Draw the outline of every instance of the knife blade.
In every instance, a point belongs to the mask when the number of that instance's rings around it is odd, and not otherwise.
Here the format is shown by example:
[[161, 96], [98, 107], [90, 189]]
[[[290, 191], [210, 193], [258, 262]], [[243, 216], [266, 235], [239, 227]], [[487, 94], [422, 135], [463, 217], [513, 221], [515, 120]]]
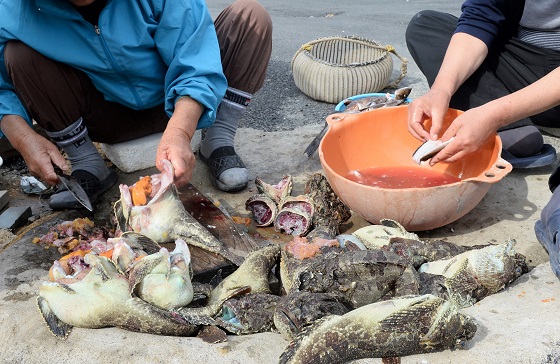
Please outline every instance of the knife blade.
[[323, 128], [320, 132], [312, 141], [305, 150], [303, 154], [307, 156], [307, 158], [310, 158], [315, 152], [317, 150], [322, 139], [326, 133], [328, 129], [328, 125], [326, 121], [325, 124]]
[[86, 193], [76, 178], [68, 174], [64, 174], [60, 168], [55, 167], [55, 171], [58, 177], [61, 182], [67, 189], [76, 199], [81, 205], [91, 212], [94, 210], [89, 199]]

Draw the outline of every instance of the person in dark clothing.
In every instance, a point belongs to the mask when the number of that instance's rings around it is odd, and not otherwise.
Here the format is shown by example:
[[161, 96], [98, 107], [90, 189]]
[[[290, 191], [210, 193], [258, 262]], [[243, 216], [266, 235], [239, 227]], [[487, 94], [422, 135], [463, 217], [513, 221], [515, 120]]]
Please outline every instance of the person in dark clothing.
[[[163, 131], [156, 155], [155, 165], [160, 169], [162, 159], [170, 160], [174, 168], [174, 182], [179, 188], [190, 181], [196, 160], [189, 144], [196, 128], [205, 130], [199, 153], [201, 161], [208, 165], [214, 185], [225, 191], [239, 191], [248, 185], [248, 171], [234, 148], [234, 138], [238, 124], [253, 94], [261, 88], [264, 82], [272, 47], [272, 24], [269, 14], [256, 0], [238, 0], [225, 9], [212, 21], [204, 0], [172, 1], [138, 0], [130, 3], [107, 0], [7, 0], [0, 2], [0, 14], [12, 14], [0, 21], [0, 137], [5, 136], [24, 158], [31, 173], [49, 184], [57, 184], [54, 165], [72, 173], [83, 186], [90, 199], [94, 200], [116, 182], [116, 173], [108, 168], [92, 142], [117, 143]], [[66, 190], [51, 195], [50, 206], [54, 209], [77, 208], [81, 206]], [[32, 119], [44, 129], [49, 138], [42, 137], [31, 128]], [[70, 165], [58, 149], [63, 151]]]
[[[431, 166], [439, 162], [454, 162], [475, 151], [498, 131], [503, 143], [502, 156], [516, 168], [523, 168], [550, 165], [556, 160], [556, 152], [552, 146], [545, 144], [538, 128], [559, 128], [560, 122], [560, 7], [556, 1], [512, 0], [468, 0], [463, 3], [460, 18], [434, 11], [423, 11], [414, 16], [407, 28], [406, 41], [411, 54], [430, 85], [430, 90], [409, 105], [408, 127], [411, 134], [421, 140], [455, 138], [430, 161]], [[556, 241], [560, 227], [560, 189], [555, 188], [560, 184], [560, 171], [557, 167], [548, 182], [554, 196], [544, 209], [535, 227], [537, 238], [549, 253], [552, 267], [556, 275], [560, 278], [560, 241]], [[455, 119], [444, 133], [441, 128], [443, 117], [449, 107], [466, 111]], [[431, 118], [433, 122], [429, 131], [424, 129], [425, 118]]]

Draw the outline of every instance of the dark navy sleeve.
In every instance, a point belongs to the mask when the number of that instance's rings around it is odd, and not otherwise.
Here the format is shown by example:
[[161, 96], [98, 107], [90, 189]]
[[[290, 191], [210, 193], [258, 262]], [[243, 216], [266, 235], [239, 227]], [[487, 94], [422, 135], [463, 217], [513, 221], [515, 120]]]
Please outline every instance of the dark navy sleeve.
[[458, 21], [457, 27], [455, 33], [460, 32], [469, 34], [481, 40], [490, 48], [498, 38], [516, 33], [520, 17], [523, 11], [524, 1], [520, 0], [466, 0], [461, 7], [462, 13]]

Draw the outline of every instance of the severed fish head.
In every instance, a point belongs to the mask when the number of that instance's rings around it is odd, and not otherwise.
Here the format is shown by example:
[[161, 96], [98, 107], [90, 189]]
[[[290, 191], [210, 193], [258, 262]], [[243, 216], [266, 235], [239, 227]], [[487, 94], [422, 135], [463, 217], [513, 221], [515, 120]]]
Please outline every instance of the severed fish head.
[[249, 334], [273, 331], [274, 324], [273, 319], [273, 315], [278, 301], [280, 297], [272, 294], [264, 293], [248, 293], [248, 294], [232, 297], [223, 303], [220, 315], [216, 319], [218, 325], [230, 332], [237, 334]]
[[193, 300], [193, 287], [191, 281], [192, 277], [191, 258], [187, 244], [184, 240], [178, 239], [175, 243], [175, 249], [171, 252], [164, 248], [161, 248], [160, 252], [146, 256], [141, 259], [136, 261], [132, 267], [129, 278], [130, 282], [130, 290], [143, 300], [158, 307], [168, 310], [188, 305]]

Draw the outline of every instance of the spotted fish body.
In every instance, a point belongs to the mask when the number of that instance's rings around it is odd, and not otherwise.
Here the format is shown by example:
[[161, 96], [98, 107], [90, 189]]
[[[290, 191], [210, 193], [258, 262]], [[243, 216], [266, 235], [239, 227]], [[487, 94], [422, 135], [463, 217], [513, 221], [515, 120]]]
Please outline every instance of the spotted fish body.
[[377, 249], [373, 250], [344, 251], [325, 255], [320, 255], [312, 259], [299, 260], [283, 250], [280, 268], [282, 281], [287, 294], [298, 291], [303, 291], [341, 294], [347, 298], [355, 308], [383, 299], [412, 294], [418, 294], [419, 286], [416, 272], [405, 259], [393, 253]]
[[274, 324], [276, 328], [283, 336], [286, 340], [291, 340], [307, 327], [313, 324], [318, 320], [329, 315], [342, 315], [352, 310], [353, 306], [343, 295], [331, 293], [314, 293], [303, 291], [292, 293], [283, 297], [279, 300], [274, 313]]
[[442, 260], [426, 263], [421, 266], [419, 271], [424, 274], [438, 275], [445, 277], [442, 281], [450, 300], [454, 302], [461, 307], [468, 307], [485, 297], [500, 290], [528, 271], [525, 257], [514, 250], [515, 241], [511, 240], [506, 244], [494, 245], [468, 251], [446, 260]]
[[133, 331], [155, 334], [187, 336], [193, 335], [197, 331], [197, 327], [186, 322], [168, 311], [156, 307], [130, 294], [128, 279], [117, 271], [116, 267], [107, 258], [96, 256], [91, 253], [86, 256], [86, 261], [92, 268], [83, 279], [71, 284], [62, 284], [54, 282], [46, 282], [41, 286], [37, 299], [37, 303], [41, 313], [50, 331], [59, 338], [66, 339], [73, 327], [89, 328], [118, 327]]
[[375, 303], [361, 307], [341, 316], [333, 315], [324, 318], [296, 337], [280, 357], [280, 364], [335, 364], [363, 358], [395, 357], [439, 351], [462, 346], [473, 337], [476, 331], [476, 326], [472, 319], [459, 312], [457, 307], [452, 303], [431, 295], [403, 297]]
[[237, 265], [241, 264], [244, 259], [229, 251], [227, 247], [215, 237], [193, 217], [188, 213], [178, 195], [176, 187], [173, 183], [173, 167], [169, 161], [163, 160], [164, 172], [151, 176], [156, 193], [146, 205], [140, 206], [133, 205], [129, 187], [125, 185], [120, 185], [121, 200], [115, 205], [115, 215], [122, 231], [131, 230], [143, 234], [158, 243], [172, 242], [178, 239], [183, 239], [189, 244], [220, 255]]

